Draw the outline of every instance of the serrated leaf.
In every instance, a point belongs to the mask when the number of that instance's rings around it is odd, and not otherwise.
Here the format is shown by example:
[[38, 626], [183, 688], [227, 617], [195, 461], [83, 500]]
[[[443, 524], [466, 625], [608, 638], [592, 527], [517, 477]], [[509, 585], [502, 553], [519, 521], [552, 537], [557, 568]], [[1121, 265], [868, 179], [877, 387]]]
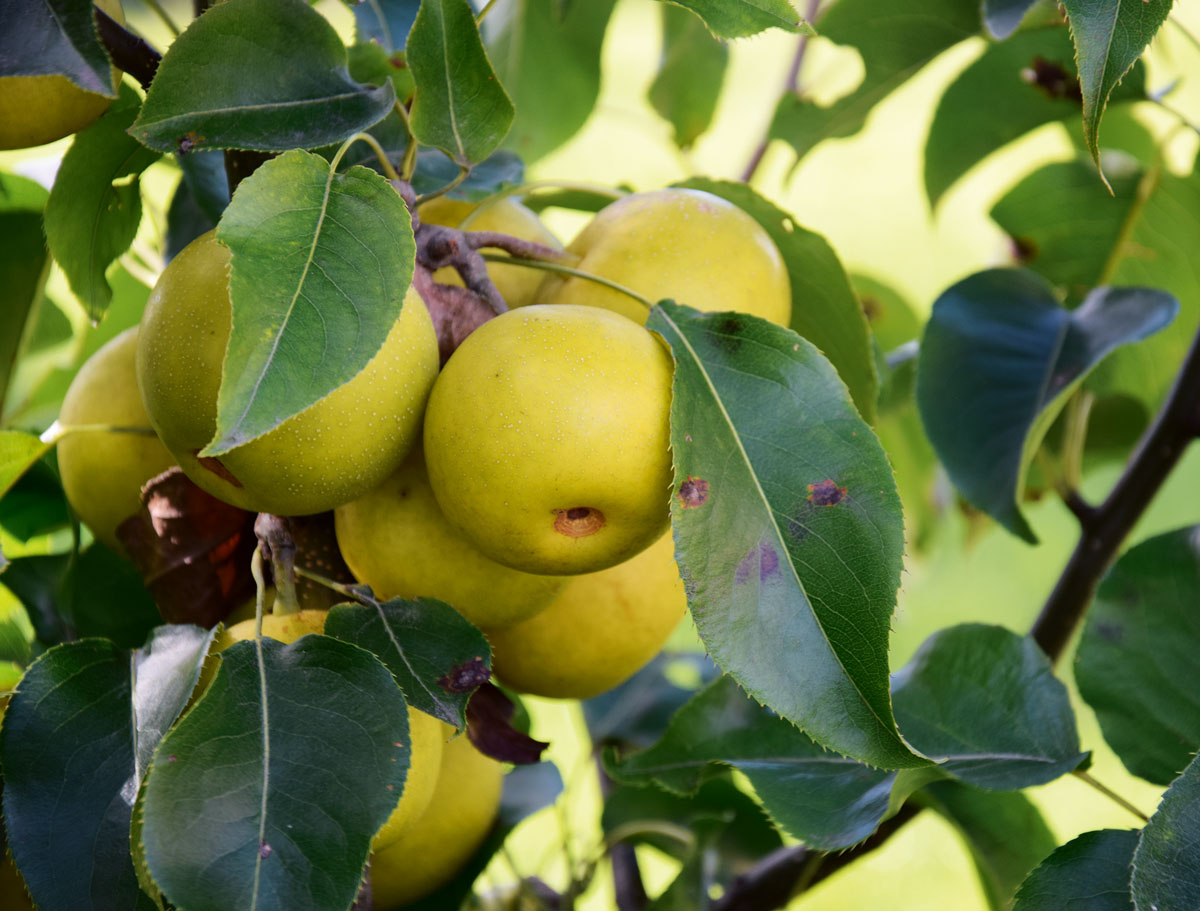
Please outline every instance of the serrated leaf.
[[981, 27], [980, 0], [926, 0], [917, 7], [891, 0], [841, 0], [821, 17], [820, 34], [829, 41], [858, 49], [865, 68], [864, 79], [854, 91], [825, 108], [789, 92], [781, 99], [770, 128], [770, 136], [787, 141], [801, 158], [823, 139], [848, 137], [860, 131], [871, 109], [945, 50], [978, 33]]
[[689, 10], [699, 17], [715, 36], [728, 39], [746, 37], [757, 34], [770, 28], [776, 28], [792, 33], [815, 34], [811, 26], [802, 19], [788, 0], [668, 0], [672, 4]]
[[984, 14], [984, 21], [993, 37], [1000, 39], [1008, 38], [1017, 28], [1025, 15], [1038, 0], [983, 0]]
[[671, 507], [677, 558], [700, 635], [714, 659], [755, 697], [801, 727], [822, 746], [884, 768], [925, 765], [901, 740], [892, 717], [888, 687], [887, 644], [901, 566], [903, 531], [899, 500], [885, 455], [869, 427], [861, 420], [831, 365], [811, 344], [792, 332], [743, 313], [706, 314], [665, 301], [654, 308], [646, 326], [664, 337], [676, 360], [670, 430], [676, 483]]
[[129, 248], [141, 221], [140, 174], [160, 157], [125, 134], [137, 115], [140, 101], [135, 91], [125, 84], [117, 101], [91, 126], [77, 134], [60, 167], [46, 207], [46, 234], [50, 249], [92, 322], [99, 323], [113, 297], [105, 273], [110, 264]]
[[423, 598], [414, 600], [394, 599], [371, 606], [344, 604], [333, 607], [325, 621], [325, 633], [374, 653], [392, 673], [411, 706], [436, 717], [461, 730], [466, 724], [466, 706], [475, 690], [491, 676], [491, 649], [484, 635], [453, 608], [437, 600]]
[[53, 647], [30, 667], [8, 706], [0, 738], [5, 780], [4, 809], [12, 850], [36, 903], [45, 911], [76, 908], [151, 911], [155, 906], [139, 889], [130, 857], [129, 831], [137, 784], [137, 756], [156, 744], [161, 731], [170, 725], [185, 700], [209, 635], [202, 630], [179, 627], [164, 634], [179, 647], [164, 649], [160, 640], [131, 655], [108, 640], [86, 639]]
[[440, 148], [458, 164], [466, 166], [482, 161], [496, 149], [506, 136], [514, 118], [513, 103], [492, 68], [476, 25], [473, 10], [467, 0], [423, 0], [409, 37], [406, 56], [417, 88], [410, 118], [414, 136], [423, 144]]
[[893, 705], [901, 731], [914, 748], [938, 760], [941, 771], [965, 783], [992, 790], [1013, 790], [1045, 783], [1077, 768], [1088, 756], [1081, 753], [1074, 715], [1066, 689], [1056, 677], [1046, 656], [1032, 640], [1000, 627], [964, 623], [933, 634], [893, 679]]
[[601, 48], [615, 0], [590, 0], [573, 3], [560, 15], [557, 8], [560, 0], [523, 0], [494, 32], [489, 31], [487, 45], [497, 73], [518, 111], [504, 144], [529, 162], [536, 161], [574, 136], [590, 115], [600, 92]]
[[861, 306], [835, 250], [823, 236], [800, 226], [790, 214], [780, 209], [744, 184], [695, 178], [679, 185], [712, 193], [733, 203], [756, 219], [768, 233], [783, 257], [788, 270], [793, 300], [790, 328], [815, 345], [834, 366], [849, 389], [858, 411], [868, 423], [874, 421], [879, 385], [870, 345], [868, 325]]
[[1075, 46], [1083, 98], [1083, 121], [1086, 144], [1097, 166], [1101, 165], [1099, 150], [1099, 126], [1105, 108], [1114, 89], [1148, 45], [1170, 12], [1174, 0], [1062, 0], [1067, 13]]
[[1194, 695], [1200, 688], [1200, 670], [1194, 657], [1200, 650], [1200, 619], [1195, 608], [1200, 601], [1200, 525], [1156, 536], [1125, 552], [1099, 586], [1078, 647], [1075, 673], [1081, 695], [1095, 711], [1106, 740], [1133, 774], [1164, 786], [1174, 780], [1200, 748], [1200, 712]]
[[33, 181], [11, 174], [0, 174], [0, 236], [6, 240], [0, 248], [0, 287], [4, 287], [6, 304], [0, 311], [0, 418], [11, 375], [23, 346], [30, 343], [24, 339], [27, 324], [35, 322], [48, 270], [49, 258], [44, 238], [43, 214], [48, 193]]
[[1004, 911], [1010, 907], [1014, 893], [1032, 869], [1056, 848], [1057, 841], [1037, 808], [1023, 793], [982, 791], [950, 780], [929, 785], [918, 799], [921, 803], [932, 807], [958, 830], [970, 851], [985, 895], [993, 911]]
[[129, 132], [142, 143], [164, 152], [235, 148], [269, 151], [316, 147], [339, 142], [383, 119], [396, 100], [391, 84], [375, 87], [358, 84], [349, 77], [345, 46], [329, 22], [306, 3], [289, 0], [228, 0], [205, 11], [172, 43], [159, 66], [141, 112]]
[[[662, 736], [670, 719], [699, 688], [719, 675], [720, 671], [707, 656], [690, 653], [674, 653], [662, 652], [640, 671], [618, 687], [583, 702], [582, 706], [590, 735], [595, 743], [618, 742], [647, 748]], [[685, 677], [694, 677], [695, 683], [691, 686], [682, 685], [672, 678], [681, 674]]]
[[274, 640], [239, 642], [222, 652], [220, 669], [203, 697], [162, 741], [146, 780], [143, 838], [148, 869], [168, 899], [182, 911], [210, 911], [255, 908], [259, 911], [315, 911], [349, 906], [356, 895], [372, 837], [394, 809], [409, 767], [407, 707], [389, 672], [370, 653], [328, 637], [308, 635], [287, 646]]
[[921, 348], [917, 378], [917, 401], [926, 432], [955, 486], [969, 501], [1023, 540], [1033, 544], [1038, 540], [1018, 507], [1027, 469], [1050, 424], [1089, 371], [1116, 347], [1143, 339], [1167, 325], [1179, 310], [1179, 302], [1170, 294], [1150, 288], [1096, 288], [1076, 310], [1062, 309], [1048, 283], [1028, 271], [996, 269], [974, 274], [944, 291], [934, 303]]
[[1165, 793], [1157, 810], [1143, 830], [1133, 857], [1132, 892], [1135, 906], [1140, 911], [1180, 911], [1200, 907], [1200, 860], [1194, 847], [1200, 840], [1200, 757], [1193, 760]]
[[[1061, 26], [1022, 31], [1003, 42], [992, 44], [955, 79], [938, 102], [925, 144], [924, 183], [931, 205], [936, 206], [945, 191], [988, 155], [1043, 124], [1078, 116], [1080, 108], [1079, 86], [1069, 31]], [[1145, 97], [1145, 67], [1137, 67], [1114, 98], [1130, 101]]]
[[42, 442], [38, 437], [21, 431], [9, 430], [0, 430], [0, 498], [4, 497], [16, 483], [53, 445]]
[[[445, 195], [450, 198], [478, 202], [504, 189], [521, 185], [525, 179], [525, 169], [523, 161], [513, 152], [503, 149], [495, 152], [482, 162], [472, 167], [470, 175], [461, 183]], [[412, 178], [413, 190], [419, 194], [435, 191], [449, 184], [458, 176], [459, 168], [443, 153], [434, 149], [418, 151], [416, 170]]]
[[728, 47], [712, 36], [698, 18], [683, 9], [664, 2], [661, 9], [663, 26], [662, 53], [659, 68], [648, 94], [656, 111], [673, 126], [675, 145], [685, 149], [690, 147], [712, 122], [728, 62]]
[[0, 18], [6, 25], [0, 36], [0, 77], [62, 74], [83, 89], [110, 97], [115, 95], [109, 59], [97, 33], [94, 17], [92, 0], [0, 0]]
[[355, 20], [355, 35], [358, 42], [377, 42], [387, 53], [404, 50], [409, 32], [416, 18], [421, 0], [365, 0], [352, 4]]
[[1133, 911], [1134, 906], [1130, 890], [1131, 862], [1140, 837], [1138, 831], [1106, 829], [1084, 833], [1056, 850], [1031, 873], [1017, 893], [1013, 911]]
[[650, 748], [605, 763], [618, 781], [645, 786], [653, 782], [677, 794], [692, 794], [723, 765], [743, 771], [775, 823], [813, 847], [823, 850], [837, 850], [858, 842], [874, 831], [889, 809], [889, 799], [897, 773], [867, 767], [861, 763], [828, 752], [788, 722], [758, 705], [725, 675], [703, 689], [676, 714], [662, 739]]
[[378, 352], [398, 318], [412, 276], [415, 250], [408, 211], [400, 197], [381, 175], [361, 167], [337, 174], [322, 157], [295, 149], [267, 162], [242, 182], [222, 219], [216, 237], [231, 249], [232, 327], [218, 400], [217, 432], [201, 456], [217, 456], [268, 432], [356, 376]]

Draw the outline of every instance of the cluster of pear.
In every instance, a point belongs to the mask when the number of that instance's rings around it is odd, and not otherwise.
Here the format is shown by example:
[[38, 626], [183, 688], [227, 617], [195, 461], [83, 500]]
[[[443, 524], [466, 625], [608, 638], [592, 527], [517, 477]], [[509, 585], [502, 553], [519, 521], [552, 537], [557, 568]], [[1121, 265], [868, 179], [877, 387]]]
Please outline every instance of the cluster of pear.
[[[400, 316], [381, 349], [357, 377], [263, 436], [212, 459], [197, 455], [215, 434], [217, 400], [231, 324], [228, 251], [211, 232], [194, 241], [169, 264], [150, 296], [141, 325], [103, 347], [80, 372], [63, 405], [61, 424], [152, 427], [156, 434], [74, 433], [64, 439], [58, 455], [68, 499], [99, 538], [116, 545], [116, 526], [136, 510], [140, 486], [174, 462], [212, 495], [247, 510], [293, 516], [333, 510], [338, 544], [351, 571], [383, 597], [433, 597], [446, 601], [485, 632], [493, 647], [493, 671], [512, 690], [551, 697], [588, 698], [622, 683], [652, 658], [685, 613], [686, 601], [668, 529], [672, 468], [668, 441], [673, 363], [664, 342], [643, 327], [647, 314], [636, 300], [584, 278], [548, 275], [522, 265], [492, 266], [489, 273], [512, 309], [475, 329], [440, 370], [434, 325], [420, 296], [410, 287]], [[579, 271], [601, 276], [653, 300], [669, 297], [705, 310], [740, 310], [787, 324], [792, 302], [786, 267], [766, 233], [750, 216], [718, 197], [690, 189], [630, 195], [602, 210], [569, 248]], [[469, 856], [492, 823], [499, 800], [500, 768], [430, 716], [410, 710], [413, 755], [410, 776], [395, 811], [374, 842], [375, 907], [390, 909], [437, 887]], [[533, 212], [507, 197], [478, 205], [435, 199], [418, 213], [426, 222], [501, 232], [561, 248]], [[323, 612], [265, 617], [264, 632], [285, 642], [324, 628]], [[254, 634], [252, 619], [222, 632], [217, 649]]]

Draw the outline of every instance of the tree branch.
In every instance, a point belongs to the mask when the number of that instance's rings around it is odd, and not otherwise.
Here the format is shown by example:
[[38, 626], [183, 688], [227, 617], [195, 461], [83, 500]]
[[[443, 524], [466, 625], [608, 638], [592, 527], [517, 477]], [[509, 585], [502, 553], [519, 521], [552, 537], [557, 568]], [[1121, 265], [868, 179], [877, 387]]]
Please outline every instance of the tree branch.
[[118, 68], [134, 77], [145, 90], [149, 88], [161, 59], [161, 54], [143, 39], [133, 34], [98, 7], [93, 7], [99, 36], [113, 62]]

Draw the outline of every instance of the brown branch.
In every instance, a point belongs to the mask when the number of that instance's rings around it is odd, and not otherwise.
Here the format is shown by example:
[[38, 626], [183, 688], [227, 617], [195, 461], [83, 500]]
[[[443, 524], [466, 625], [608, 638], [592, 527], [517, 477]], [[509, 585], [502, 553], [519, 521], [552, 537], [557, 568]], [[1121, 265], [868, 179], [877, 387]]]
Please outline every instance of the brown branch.
[[470, 249], [494, 248], [504, 250], [510, 254], [521, 258], [554, 262], [566, 262], [573, 265], [579, 258], [564, 251], [502, 233], [491, 231], [468, 231], [463, 232]]
[[98, 7], [93, 6], [98, 34], [114, 64], [119, 69], [133, 76], [144, 89], [148, 89], [154, 77], [162, 55], [143, 39], [133, 34]]

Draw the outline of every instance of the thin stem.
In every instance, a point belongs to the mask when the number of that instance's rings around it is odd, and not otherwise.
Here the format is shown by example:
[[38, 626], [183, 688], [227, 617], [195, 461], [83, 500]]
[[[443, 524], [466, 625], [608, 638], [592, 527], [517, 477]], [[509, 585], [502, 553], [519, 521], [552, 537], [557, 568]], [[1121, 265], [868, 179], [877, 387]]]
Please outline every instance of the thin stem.
[[[791, 62], [776, 104], [786, 96], [797, 91], [800, 72], [809, 46], [809, 34], [802, 34], [798, 40], [796, 51]], [[740, 178], [743, 183], [749, 183], [759, 168], [770, 141], [769, 124], [767, 130], [754, 151]], [[811, 24], [818, 14], [821, 0], [808, 0], [804, 16], [806, 22]]]
[[643, 835], [660, 835], [679, 842], [690, 851], [695, 845], [695, 835], [691, 830], [685, 827], [658, 820], [636, 820], [616, 827], [607, 834], [604, 839], [605, 850], [611, 851], [615, 846], [632, 838]]
[[451, 182], [429, 193], [420, 195], [416, 199], [417, 205], [419, 206], [431, 200], [442, 196], [450, 192], [465, 181], [470, 176], [470, 167], [460, 166], [460, 172]]
[[600, 276], [561, 264], [512, 256], [481, 253], [482, 258], [488, 262], [518, 265], [571, 276], [595, 282], [627, 296], [639, 302], [649, 310], [653, 308], [654, 302], [627, 287]]
[[1195, 49], [1200, 50], [1200, 40], [1185, 26], [1173, 17], [1169, 17], [1167, 21], [1178, 30]]
[[1090, 415], [1095, 402], [1095, 394], [1089, 390], [1081, 389], [1072, 396], [1068, 404], [1065, 422], [1065, 431], [1062, 452], [1060, 460], [1063, 482], [1069, 491], [1078, 491], [1082, 482], [1082, 464]]
[[354, 142], [361, 141], [371, 147], [386, 177], [390, 180], [399, 180], [400, 176], [396, 171], [383, 148], [376, 138], [365, 132], [359, 132], [347, 139], [339, 148], [331, 162], [331, 170], [336, 172], [337, 167], [345, 153]]
[[261, 541], [256, 547], [253, 553], [251, 563], [251, 572], [256, 585], [256, 623], [255, 636], [256, 640], [261, 640], [265, 601], [265, 591], [266, 587], [263, 569], [264, 562]]
[[56, 422], [40, 437], [44, 443], [52, 440], [46, 435], [57, 428], [52, 437], [54, 442], [69, 434], [101, 432], [108, 433], [129, 434], [152, 437], [156, 435], [154, 430], [149, 427], [141, 427], [105, 424], [60, 425]]
[[410, 181], [416, 167], [418, 144], [414, 135], [408, 110], [401, 99], [397, 99], [393, 108], [402, 121], [406, 132], [407, 142], [404, 155], [402, 159], [400, 171], [401, 179], [406, 182]]
[[1150, 817], [1143, 812], [1130, 802], [1100, 782], [1084, 770], [1076, 770], [1072, 774], [1138, 818], [1144, 823], [1150, 822]]
[[475, 17], [476, 26], [478, 27], [485, 19], [495, 6], [498, 0], [489, 0], [486, 4]]
[[159, 0], [143, 0], [144, 3], [153, 11], [169, 30], [173, 36], [178, 37], [182, 32], [159, 2]]
[[357, 601], [367, 606], [374, 606], [378, 604], [377, 600], [354, 586], [341, 583], [299, 565], [295, 565], [294, 570], [295, 574], [321, 585], [343, 596]]

